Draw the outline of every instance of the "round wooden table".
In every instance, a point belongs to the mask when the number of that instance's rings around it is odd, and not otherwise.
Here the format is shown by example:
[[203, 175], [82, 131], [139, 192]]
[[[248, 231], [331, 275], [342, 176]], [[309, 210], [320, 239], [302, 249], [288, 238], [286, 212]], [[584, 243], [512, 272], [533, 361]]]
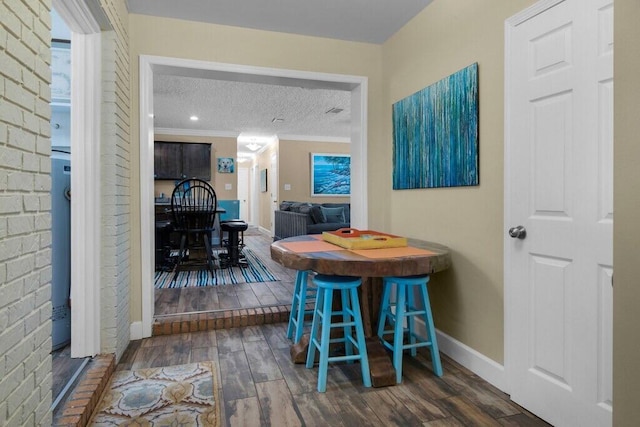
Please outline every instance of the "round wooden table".
[[323, 274], [343, 275], [369, 277], [404, 276], [423, 274], [431, 274], [448, 269], [451, 265], [450, 249], [445, 246], [436, 243], [412, 239], [408, 239], [408, 247], [404, 248], [349, 250], [322, 240], [321, 235], [302, 235], [277, 241], [271, 244], [271, 256], [275, 261], [288, 268], [299, 270], [310, 270]]
[[[406, 276], [436, 273], [448, 269], [451, 265], [450, 250], [445, 245], [408, 238], [408, 247], [355, 250], [346, 249], [323, 240], [321, 235], [303, 235], [272, 242], [270, 249], [272, 259], [284, 266], [296, 270], [310, 270], [322, 274], [357, 276], [363, 278], [361, 305], [373, 384], [376, 387], [395, 384], [395, 373], [386, 352], [375, 336], [376, 326], [378, 320], [382, 289], [382, 278], [389, 276]], [[303, 340], [291, 349], [292, 359], [296, 362], [303, 362], [308, 341]]]

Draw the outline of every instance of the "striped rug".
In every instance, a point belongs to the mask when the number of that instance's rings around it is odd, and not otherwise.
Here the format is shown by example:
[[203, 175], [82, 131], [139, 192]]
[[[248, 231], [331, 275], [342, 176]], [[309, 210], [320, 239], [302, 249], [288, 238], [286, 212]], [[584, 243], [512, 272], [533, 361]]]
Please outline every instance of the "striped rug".
[[178, 273], [178, 277], [172, 282], [174, 272], [155, 272], [154, 285], [155, 289], [172, 288], [213, 286], [246, 283], [251, 283], [277, 281], [279, 280], [260, 259], [254, 252], [247, 248], [243, 248], [243, 253], [248, 261], [248, 267], [234, 267], [223, 269], [218, 268], [214, 270], [214, 275], [207, 269], [192, 271], [182, 271]]

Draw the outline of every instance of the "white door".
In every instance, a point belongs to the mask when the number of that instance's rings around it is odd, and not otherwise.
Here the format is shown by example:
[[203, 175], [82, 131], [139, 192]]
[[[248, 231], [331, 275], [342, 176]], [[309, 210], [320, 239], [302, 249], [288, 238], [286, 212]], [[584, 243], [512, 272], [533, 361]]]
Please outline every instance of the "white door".
[[521, 14], [507, 21], [506, 31], [505, 228], [522, 226], [526, 235], [514, 228], [505, 238], [505, 284], [506, 366], [512, 399], [555, 426], [610, 426], [612, 410], [612, 280], [613, 165], [612, 156], [613, 84], [613, 0], [552, 0], [540, 2]]
[[270, 193], [271, 204], [270, 215], [270, 219], [271, 235], [274, 236], [275, 228], [274, 229], [275, 219], [275, 212], [278, 208], [278, 160], [275, 154], [271, 158], [271, 167], [269, 172], [268, 183], [268, 190]]
[[246, 222], [249, 222], [249, 211], [250, 207], [248, 202], [249, 202], [249, 168], [238, 168], [238, 175], [237, 184], [239, 204], [239, 214], [241, 219]]

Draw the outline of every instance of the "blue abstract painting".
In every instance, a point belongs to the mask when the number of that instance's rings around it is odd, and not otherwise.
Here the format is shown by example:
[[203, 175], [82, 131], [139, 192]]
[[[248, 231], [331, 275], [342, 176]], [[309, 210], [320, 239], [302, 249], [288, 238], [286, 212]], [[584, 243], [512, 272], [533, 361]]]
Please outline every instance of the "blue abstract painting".
[[478, 64], [475, 63], [393, 104], [393, 189], [409, 189], [424, 188], [470, 186], [479, 185], [478, 136], [479, 103], [478, 94]]

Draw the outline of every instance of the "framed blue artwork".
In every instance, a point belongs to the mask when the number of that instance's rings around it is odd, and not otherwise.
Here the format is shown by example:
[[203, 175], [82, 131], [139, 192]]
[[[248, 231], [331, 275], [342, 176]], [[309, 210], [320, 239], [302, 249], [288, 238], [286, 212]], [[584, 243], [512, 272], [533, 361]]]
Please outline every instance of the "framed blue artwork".
[[350, 180], [351, 182], [350, 169], [351, 162], [349, 154], [327, 154], [311, 153], [311, 196], [342, 196], [346, 197], [350, 196]]
[[475, 63], [393, 104], [393, 189], [406, 189], [470, 186], [479, 185], [478, 130], [479, 111], [478, 84], [478, 64]]

